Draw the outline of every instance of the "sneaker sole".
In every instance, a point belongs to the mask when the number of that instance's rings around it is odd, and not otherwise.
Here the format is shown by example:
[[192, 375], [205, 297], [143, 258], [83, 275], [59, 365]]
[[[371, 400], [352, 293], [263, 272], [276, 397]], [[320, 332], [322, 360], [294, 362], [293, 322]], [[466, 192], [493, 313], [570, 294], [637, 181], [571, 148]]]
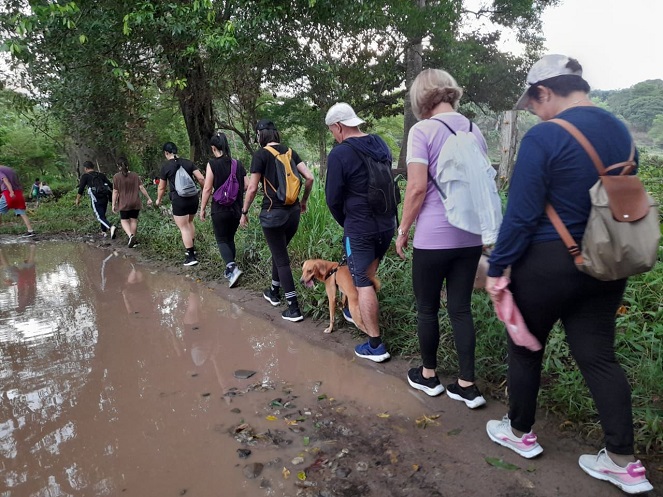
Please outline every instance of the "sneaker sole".
[[384, 361], [390, 358], [390, 354], [386, 353], [381, 355], [362, 355], [355, 351], [355, 355], [358, 357], [370, 360], [374, 362], [379, 363]]
[[231, 288], [236, 284], [239, 279], [239, 278], [243, 273], [242, 271], [238, 271], [237, 275], [232, 279], [229, 279], [229, 288]]
[[407, 379], [410, 386], [414, 389], [419, 390], [432, 397], [437, 396], [444, 392], [445, 388], [441, 384], [436, 387], [432, 389], [423, 385], [413, 382], [408, 375]]
[[288, 317], [282, 316], [282, 319], [293, 322], [299, 322], [304, 320], [304, 318], [303, 316], [293, 317]]
[[582, 470], [593, 478], [604, 481], [608, 481], [618, 487], [623, 491], [629, 494], [637, 494], [653, 490], [653, 486], [648, 482], [644, 482], [634, 485], [627, 485], [602, 473], [596, 471], [583, 465], [583, 464], [579, 458], [579, 465]]
[[493, 436], [489, 430], [487, 425], [486, 430], [489, 437], [492, 441], [515, 452], [526, 459], [530, 459], [535, 457], [539, 455], [543, 452], [543, 448], [539, 445], [531, 450], [526, 452], [519, 449], [511, 445], [504, 441]]
[[344, 313], [343, 316], [346, 322], [350, 323], [356, 326], [356, 325], [355, 321], [351, 318], [348, 318]]
[[486, 404], [486, 400], [481, 396], [479, 396], [474, 399], [470, 400], [466, 399], [459, 395], [455, 394], [451, 392], [447, 388], [447, 396], [451, 399], [464, 402], [468, 408], [473, 409], [480, 407]]
[[280, 305], [280, 300], [279, 302], [275, 302], [272, 300], [267, 296], [263, 294], [264, 299], [268, 301], [271, 305], [276, 307], [276, 306]]
[[190, 262], [186, 262], [182, 265], [187, 266], [194, 266], [199, 264], [199, 261], [192, 261]]
[[111, 239], [115, 239], [116, 237], [116, 228], [113, 226], [110, 231], [110, 237]]

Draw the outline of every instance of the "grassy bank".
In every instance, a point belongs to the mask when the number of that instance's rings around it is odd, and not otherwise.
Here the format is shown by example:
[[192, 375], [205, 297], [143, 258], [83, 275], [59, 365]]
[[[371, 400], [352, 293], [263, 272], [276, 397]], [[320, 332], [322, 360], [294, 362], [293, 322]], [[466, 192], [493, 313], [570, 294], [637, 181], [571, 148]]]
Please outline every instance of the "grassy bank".
[[[631, 279], [618, 318], [617, 353], [632, 385], [636, 437], [639, 450], [651, 453], [663, 451], [663, 305], [660, 300], [663, 289], [663, 262], [659, 262], [653, 271]], [[551, 335], [544, 360], [543, 385], [540, 400], [541, 406], [559, 414], [570, 422], [570, 426], [592, 436], [600, 434], [595, 408], [587, 388], [569, 354], [562, 330], [558, 326]], [[418, 357], [415, 307], [411, 284], [411, 260], [401, 261], [392, 248], [378, 271], [384, 286], [380, 294], [382, 328], [391, 353], [408, 357]], [[298, 234], [292, 242], [290, 251], [295, 278], [299, 278], [301, 263], [310, 257], [337, 260], [341, 257], [341, 231], [329, 214], [324, 201], [324, 193], [318, 181], [311, 197], [309, 211], [303, 216]], [[502, 392], [506, 370], [505, 330], [496, 318], [487, 295], [483, 291], [474, 293], [473, 308], [477, 331], [477, 372], [480, 379], [490, 384], [494, 392]], [[70, 192], [57, 201], [48, 201], [29, 213], [39, 233], [89, 234], [99, 232], [87, 201], [79, 207], [74, 206], [75, 192]], [[141, 215], [139, 227], [140, 251], [145, 256], [175, 265], [181, 265], [184, 255], [179, 233], [171, 218], [156, 209], [145, 209]], [[257, 220], [259, 202], [255, 202], [250, 215], [250, 227], [237, 235], [238, 261], [245, 272], [241, 284], [259, 291], [270, 282], [270, 257]], [[201, 264], [190, 271], [203, 280], [221, 279], [223, 267], [209, 222], [197, 222], [196, 246]], [[323, 285], [310, 289], [298, 288], [304, 312], [309, 319], [326, 319], [327, 307]], [[446, 315], [441, 316], [442, 338], [439, 353], [440, 371], [453, 375], [457, 365], [450, 324]], [[24, 229], [21, 223], [5, 218], [0, 233], [21, 233]], [[660, 196], [661, 167], [645, 171], [648, 178]], [[126, 243], [125, 235], [118, 230], [118, 244]], [[119, 223], [113, 214], [110, 219]]]

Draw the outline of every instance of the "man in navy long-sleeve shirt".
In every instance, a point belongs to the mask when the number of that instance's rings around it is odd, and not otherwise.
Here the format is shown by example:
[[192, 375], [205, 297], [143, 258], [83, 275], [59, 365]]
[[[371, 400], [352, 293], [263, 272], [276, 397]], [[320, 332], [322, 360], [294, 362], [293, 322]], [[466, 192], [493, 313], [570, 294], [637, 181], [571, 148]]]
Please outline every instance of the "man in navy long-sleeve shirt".
[[[325, 121], [330, 131], [339, 145], [333, 148], [328, 157], [326, 185], [326, 200], [333, 217], [344, 229], [344, 250], [353, 281], [358, 290], [359, 306], [369, 341], [354, 348], [356, 355], [376, 362], [382, 362], [390, 357], [381, 339], [378, 320], [379, 310], [376, 292], [370, 277], [375, 274], [379, 262], [388, 249], [395, 230], [396, 220], [394, 215], [377, 215], [373, 213], [368, 198], [368, 171], [362, 157], [355, 149], [379, 161], [391, 161], [391, 154], [387, 145], [380, 137], [363, 133], [358, 127], [365, 122], [358, 117], [350, 105], [338, 102], [328, 110]], [[350, 318], [348, 311], [344, 309], [346, 319]]]

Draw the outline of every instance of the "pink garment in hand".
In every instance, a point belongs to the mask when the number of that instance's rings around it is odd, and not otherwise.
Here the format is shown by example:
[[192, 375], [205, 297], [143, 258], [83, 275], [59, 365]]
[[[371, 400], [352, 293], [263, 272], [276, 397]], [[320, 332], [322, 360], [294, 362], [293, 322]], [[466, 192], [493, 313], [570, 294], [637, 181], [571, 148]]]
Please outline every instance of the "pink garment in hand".
[[507, 286], [510, 282], [509, 278], [503, 276], [498, 279], [494, 289], [500, 293], [499, 299], [492, 299], [495, 311], [498, 317], [505, 325], [508, 333], [514, 343], [519, 346], [525, 347], [530, 350], [535, 351], [541, 350], [541, 344], [535, 336], [530, 333], [521, 313], [514, 302], [513, 296]]

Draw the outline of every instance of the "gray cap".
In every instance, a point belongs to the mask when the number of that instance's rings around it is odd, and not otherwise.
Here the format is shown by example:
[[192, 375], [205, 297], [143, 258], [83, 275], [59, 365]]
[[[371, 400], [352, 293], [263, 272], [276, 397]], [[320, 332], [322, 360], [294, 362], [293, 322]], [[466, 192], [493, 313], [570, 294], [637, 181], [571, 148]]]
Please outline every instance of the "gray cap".
[[571, 58], [565, 55], [557, 54], [550, 54], [544, 56], [535, 63], [528, 72], [527, 79], [528, 88], [523, 93], [517, 102], [515, 108], [517, 110], [524, 110], [527, 106], [529, 99], [527, 92], [530, 86], [534, 85], [542, 81], [555, 77], [563, 75], [573, 75], [582, 76], [582, 70], [571, 70], [567, 65]]
[[355, 127], [366, 122], [358, 117], [352, 107], [346, 103], [341, 102], [333, 105], [328, 111], [325, 118], [325, 124], [328, 126], [332, 124], [339, 123], [351, 127]]

